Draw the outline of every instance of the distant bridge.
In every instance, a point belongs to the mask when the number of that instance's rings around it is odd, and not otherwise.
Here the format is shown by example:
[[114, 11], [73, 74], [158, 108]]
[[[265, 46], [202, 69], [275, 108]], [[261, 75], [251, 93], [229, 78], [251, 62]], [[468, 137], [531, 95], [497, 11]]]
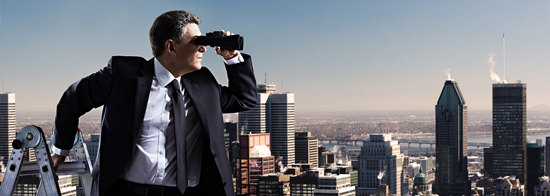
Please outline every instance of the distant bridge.
[[[425, 145], [430, 145], [430, 148], [435, 148], [435, 139], [433, 140], [419, 139], [398, 139], [400, 145], [408, 143], [410, 149], [412, 146], [412, 144], [419, 144], [419, 147], [422, 148], [424, 144]], [[335, 142], [336, 144], [351, 145], [357, 145], [358, 142], [362, 142], [366, 140], [353, 139], [335, 138], [320, 138], [317, 140], [322, 141], [327, 141], [331, 144]], [[475, 146], [478, 148], [483, 148], [491, 146], [491, 143], [490, 143], [469, 142], [468, 141], [468, 146]]]

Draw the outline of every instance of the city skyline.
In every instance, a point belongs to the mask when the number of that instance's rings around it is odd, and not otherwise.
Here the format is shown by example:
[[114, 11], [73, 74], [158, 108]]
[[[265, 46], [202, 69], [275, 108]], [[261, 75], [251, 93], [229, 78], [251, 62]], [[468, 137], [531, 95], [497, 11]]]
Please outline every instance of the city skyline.
[[[161, 2], [107, 2], [75, 2], [65, 1], [43, 2], [22, 2], [0, 1], [0, 78], [3, 82], [2, 92], [12, 92], [18, 95], [17, 111], [54, 111], [63, 91], [72, 83], [104, 67], [112, 55], [133, 55], [152, 58], [147, 34], [154, 19], [163, 12], [180, 8], [197, 15], [204, 21], [200, 26], [202, 33], [223, 29], [242, 35], [245, 39], [244, 53], [252, 54], [257, 81], [276, 84], [279, 92], [291, 92], [297, 94], [296, 111], [327, 111], [432, 110], [437, 101], [433, 97], [439, 94], [441, 82], [447, 79], [446, 70], [450, 69], [451, 78], [460, 82], [463, 94], [468, 97], [469, 110], [491, 110], [491, 80], [489, 68], [494, 64], [494, 72], [503, 77], [502, 33], [506, 33], [506, 80], [511, 83], [521, 80], [530, 86], [527, 108], [541, 104], [550, 105], [550, 87], [547, 75], [550, 71], [548, 52], [550, 48], [550, 2], [482, 1], [439, 2], [425, 1], [348, 1], [344, 2], [322, 1], [303, 1], [290, 3], [245, 1], [239, 3], [210, 1], [192, 2], [171, 1]], [[226, 74], [219, 58], [209, 46], [203, 60], [203, 65], [209, 67], [221, 84], [227, 84]]]

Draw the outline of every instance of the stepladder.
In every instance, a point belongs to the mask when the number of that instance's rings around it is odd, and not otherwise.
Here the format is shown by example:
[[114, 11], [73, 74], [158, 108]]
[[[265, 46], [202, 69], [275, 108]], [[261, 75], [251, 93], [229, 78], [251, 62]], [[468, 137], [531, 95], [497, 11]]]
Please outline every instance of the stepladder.
[[[13, 195], [17, 186], [20, 175], [40, 175], [40, 183], [36, 191], [36, 195], [43, 196], [54, 196], [61, 195], [58, 179], [57, 175], [79, 175], [85, 196], [89, 196], [91, 190], [92, 178], [91, 174], [92, 168], [86, 144], [83, 139], [82, 133], [79, 128], [73, 144], [73, 161], [63, 163], [58, 166], [57, 172], [54, 170], [51, 158], [51, 153], [44, 134], [41, 128], [33, 125], [27, 125], [17, 134], [16, 138], [12, 143], [13, 148], [9, 157], [4, 176], [3, 181], [0, 187], [0, 196], [4, 196]], [[28, 162], [24, 161], [27, 154], [27, 149], [34, 149], [35, 161]]]

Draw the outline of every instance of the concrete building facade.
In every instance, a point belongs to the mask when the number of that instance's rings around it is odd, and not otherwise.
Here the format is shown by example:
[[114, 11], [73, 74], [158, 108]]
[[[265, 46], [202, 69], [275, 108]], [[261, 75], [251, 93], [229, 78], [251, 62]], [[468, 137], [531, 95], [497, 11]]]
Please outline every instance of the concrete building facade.
[[239, 113], [239, 130], [242, 130], [246, 133], [270, 133], [271, 139], [271, 151], [272, 155], [281, 160], [283, 165], [287, 166], [295, 163], [295, 126], [294, 93], [275, 93], [275, 85], [264, 84], [260, 84], [257, 86], [258, 94], [258, 101], [256, 107], [249, 111]]
[[403, 156], [400, 152], [400, 147], [397, 140], [391, 140], [391, 134], [384, 134], [382, 135], [370, 135], [370, 141], [364, 141], [361, 149], [361, 153], [358, 157], [359, 164], [358, 177], [358, 192], [360, 189], [362, 193], [369, 194], [369, 189], [372, 194], [376, 194], [377, 190], [380, 185], [388, 185], [389, 193], [392, 194], [401, 195], [402, 176], [403, 164]]
[[296, 159], [295, 162], [298, 163], [303, 163], [312, 164], [315, 166], [313, 167], [318, 167], [318, 139], [312, 136], [311, 137], [311, 132], [296, 132], [295, 135], [295, 155]]

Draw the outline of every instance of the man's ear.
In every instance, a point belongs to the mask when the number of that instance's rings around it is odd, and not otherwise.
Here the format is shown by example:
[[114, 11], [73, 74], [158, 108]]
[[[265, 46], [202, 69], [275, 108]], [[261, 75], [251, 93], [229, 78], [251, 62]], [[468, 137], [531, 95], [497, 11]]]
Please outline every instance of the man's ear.
[[169, 40], [166, 40], [165, 44], [165, 48], [166, 52], [173, 55], [176, 54], [175, 47], [175, 42], [171, 39], [167, 39]]

